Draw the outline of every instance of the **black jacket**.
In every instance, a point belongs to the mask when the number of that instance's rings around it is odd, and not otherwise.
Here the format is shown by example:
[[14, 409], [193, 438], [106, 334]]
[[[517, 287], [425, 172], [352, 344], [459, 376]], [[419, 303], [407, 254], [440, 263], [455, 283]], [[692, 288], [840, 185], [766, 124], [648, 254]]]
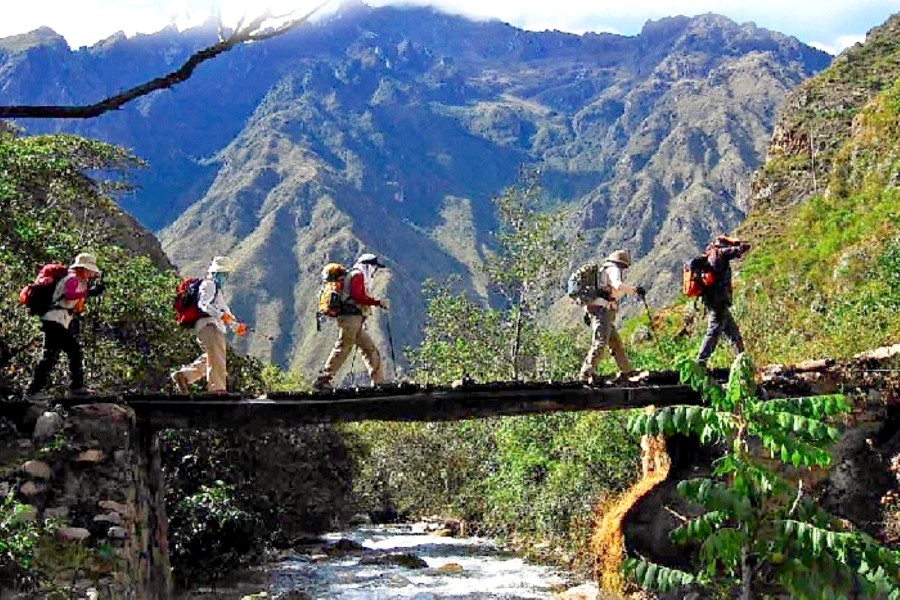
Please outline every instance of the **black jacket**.
[[733, 301], [732, 288], [732, 273], [730, 262], [735, 259], [741, 257], [750, 247], [746, 244], [722, 247], [718, 246], [708, 251], [707, 256], [715, 278], [712, 285], [705, 287], [700, 297], [706, 307], [712, 310], [717, 310], [731, 306]]

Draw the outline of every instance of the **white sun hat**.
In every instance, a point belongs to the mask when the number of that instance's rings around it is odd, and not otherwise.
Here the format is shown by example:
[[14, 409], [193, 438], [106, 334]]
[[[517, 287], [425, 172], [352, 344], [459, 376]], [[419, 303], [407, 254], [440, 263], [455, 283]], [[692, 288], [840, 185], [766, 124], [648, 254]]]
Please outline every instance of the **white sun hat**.
[[96, 256], [90, 253], [81, 253], [76, 256], [75, 261], [69, 268], [71, 269], [80, 268], [99, 274], [102, 274], [96, 264]]
[[213, 259], [208, 269], [208, 273], [216, 273], [220, 272], [225, 273], [229, 273], [234, 270], [232, 260], [226, 256], [215, 256]]

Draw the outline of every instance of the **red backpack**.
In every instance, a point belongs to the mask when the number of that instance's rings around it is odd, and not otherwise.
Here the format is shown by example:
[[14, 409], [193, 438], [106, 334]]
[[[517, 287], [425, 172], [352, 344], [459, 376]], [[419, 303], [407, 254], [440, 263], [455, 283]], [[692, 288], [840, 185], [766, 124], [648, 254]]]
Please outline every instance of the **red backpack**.
[[179, 325], [186, 328], [192, 327], [200, 319], [209, 315], [199, 309], [198, 305], [199, 295], [199, 289], [203, 280], [198, 278], [185, 278], [178, 284], [173, 304], [173, 308], [176, 314], [176, 320]]
[[57, 285], [69, 272], [68, 266], [57, 263], [47, 263], [40, 269], [34, 282], [23, 287], [19, 295], [19, 303], [28, 309], [30, 315], [41, 316], [53, 308], [54, 300], [53, 296]]

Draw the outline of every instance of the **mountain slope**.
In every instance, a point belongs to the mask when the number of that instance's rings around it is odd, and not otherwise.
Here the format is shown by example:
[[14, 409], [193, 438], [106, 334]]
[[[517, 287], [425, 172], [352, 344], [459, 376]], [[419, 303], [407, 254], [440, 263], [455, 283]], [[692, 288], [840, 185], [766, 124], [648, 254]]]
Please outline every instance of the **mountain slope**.
[[759, 244], [745, 261], [737, 308], [751, 346], [766, 362], [793, 361], [814, 356], [844, 357], [866, 349], [900, 341], [900, 190], [897, 185], [900, 169], [900, 14], [870, 32], [864, 45], [853, 47], [835, 60], [833, 66], [800, 86], [789, 98], [770, 145], [765, 167], [754, 176], [753, 207], [739, 233]]
[[[741, 181], [760, 164], [778, 105], [792, 86], [827, 65], [830, 57], [785, 36], [713, 15], [649, 22], [638, 37], [525, 32], [498, 22], [475, 23], [428, 9], [347, 7], [328, 23], [230, 53], [175, 90], [155, 94], [120, 113], [75, 126], [80, 131], [132, 146], [152, 164], [142, 193], [126, 205], [141, 221], [161, 229], [165, 249], [185, 271], [197, 272], [213, 254], [233, 253], [242, 265], [231, 290], [236, 308], [279, 341], [251, 340], [250, 350], [274, 361], [311, 369], [320, 362], [331, 335], [314, 335], [311, 323], [318, 268], [327, 260], [349, 261], [363, 249], [386, 255], [393, 262], [383, 288], [392, 301], [393, 333], [397, 345], [417, 344], [423, 305], [420, 289], [423, 278], [461, 274], [463, 286], [483, 295], [487, 290], [479, 267], [493, 221], [490, 199], [515, 180], [520, 164], [539, 164], [549, 201], [569, 203], [574, 209], [565, 229], [572, 242], [572, 265], [623, 245], [640, 258], [630, 277], [651, 288], [652, 299], [670, 297], [679, 263], [717, 231], [734, 229], [748, 207]], [[179, 36], [169, 31], [132, 41], [118, 38], [69, 55], [54, 45], [55, 60], [40, 62], [74, 98], [85, 98], [87, 85], [117, 63], [135, 66], [94, 87], [93, 97], [145, 72], [172, 64], [215, 32], [202, 28]], [[29, 60], [8, 41], [0, 41], [0, 68], [20, 78]], [[33, 79], [34, 97], [52, 93]], [[0, 102], [16, 96], [0, 86]], [[83, 71], [67, 88], [66, 76]]]

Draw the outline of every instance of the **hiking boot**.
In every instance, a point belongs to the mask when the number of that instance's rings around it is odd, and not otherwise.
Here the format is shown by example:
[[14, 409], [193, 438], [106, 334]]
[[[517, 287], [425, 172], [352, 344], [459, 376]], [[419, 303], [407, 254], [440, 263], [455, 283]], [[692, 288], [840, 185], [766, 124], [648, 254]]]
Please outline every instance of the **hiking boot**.
[[189, 383], [186, 376], [182, 372], [178, 371], [170, 375], [170, 378], [177, 392], [180, 394], [186, 395], [189, 394]]
[[330, 377], [320, 376], [316, 379], [313, 385], [313, 389], [316, 391], [325, 391], [334, 389], [333, 388]]

